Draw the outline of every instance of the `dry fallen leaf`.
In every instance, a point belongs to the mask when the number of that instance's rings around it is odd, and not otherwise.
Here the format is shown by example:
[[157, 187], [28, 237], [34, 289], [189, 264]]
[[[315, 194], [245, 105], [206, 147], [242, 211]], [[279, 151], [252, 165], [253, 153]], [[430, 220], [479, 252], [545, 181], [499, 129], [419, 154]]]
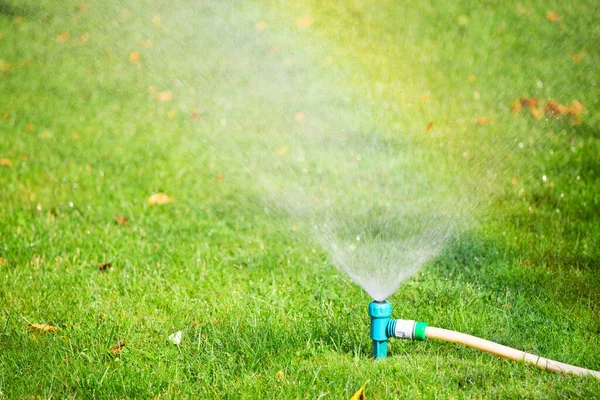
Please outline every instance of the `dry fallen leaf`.
[[536, 107], [530, 107], [530, 112], [533, 117], [537, 119], [541, 119], [543, 117], [543, 113]]
[[152, 40], [151, 39], [147, 39], [143, 41], [142, 40], [141, 44], [143, 47], [148, 48], [152, 48], [153, 46], [154, 45]]
[[173, 201], [171, 197], [164, 193], [157, 193], [150, 196], [147, 201], [148, 205], [162, 205], [167, 204]]
[[572, 60], [576, 63], [579, 63], [585, 60], [587, 56], [588, 55], [584, 52], [580, 52], [582, 53], [573, 54], [572, 56]]
[[12, 166], [12, 162], [9, 159], [5, 158], [0, 158], [0, 165], [6, 167], [8, 167]]
[[276, 372], [275, 376], [278, 381], [283, 381], [284, 379], [284, 372], [281, 370], [280, 370]]
[[261, 20], [255, 24], [255, 30], [257, 31], [261, 31], [265, 30], [268, 26], [268, 24], [264, 21]]
[[305, 28], [310, 27], [313, 23], [314, 22], [312, 17], [310, 16], [304, 16], [297, 19], [297, 26], [301, 28]]
[[468, 77], [469, 82], [475, 82], [477, 79], [476, 75], [472, 74]]
[[58, 43], [67, 41], [70, 37], [70, 33], [68, 32], [64, 32], [59, 35], [58, 36], [56, 40]]
[[136, 51], [133, 51], [129, 56], [129, 61], [133, 63], [137, 63], [141, 60], [141, 56], [140, 52]]
[[428, 132], [433, 128], [433, 123], [432, 121], [428, 123], [425, 127], [425, 131]]
[[513, 176], [511, 180], [512, 184], [517, 184], [518, 182], [518, 178], [514, 177]]
[[287, 147], [285, 146], [281, 146], [278, 151], [278, 152], [280, 155], [284, 155], [287, 151]]
[[296, 112], [294, 116], [295, 121], [300, 121], [304, 120], [305, 116], [306, 115], [302, 112]]
[[350, 400], [366, 400], [365, 390], [366, 388], [367, 381], [357, 392], [353, 394]]
[[555, 12], [548, 12], [547, 17], [548, 20], [552, 22], [555, 22], [561, 19], [561, 15]]
[[477, 124], [481, 126], [488, 125], [490, 123], [490, 119], [484, 116], [480, 117], [476, 120]]
[[4, 262], [4, 260], [1, 256], [0, 258], [0, 264], [1, 266]]
[[421, 97], [423, 101], [424, 102], [428, 102], [430, 100], [430, 96], [426, 94], [423, 94]]
[[222, 182], [223, 180], [223, 175], [219, 173], [218, 175], [217, 173], [216, 179], [218, 182]]
[[122, 350], [125, 346], [125, 344], [123, 341], [115, 346], [110, 350], [108, 351], [114, 356], [119, 356]]
[[512, 113], [513, 112], [518, 112], [522, 110], [523, 106], [520, 100], [516, 100], [516, 101], [512, 103], [510, 107]]
[[14, 23], [17, 24], [17, 25], [22, 23], [23, 22], [23, 18], [20, 16], [18, 16], [14, 18]]
[[115, 219], [118, 224], [122, 225], [126, 225], [128, 221], [128, 219], [126, 217], [122, 216], [117, 216]]
[[37, 332], [55, 332], [59, 331], [57, 327], [45, 324], [30, 324], [30, 329]]
[[173, 99], [173, 95], [172, 92], [168, 91], [163, 91], [165, 92], [160, 92], [155, 95], [155, 99], [158, 101], [170, 101]]
[[78, 8], [79, 8], [79, 12], [84, 12], [88, 10], [90, 6], [88, 4], [82, 3], [84, 4], [80, 4]]
[[85, 33], [81, 35], [79, 41], [82, 44], [86, 44], [89, 39], [89, 34], [87, 33]]
[[98, 264], [98, 267], [100, 271], [104, 271], [112, 267], [112, 263], [110, 262], [106, 262], [108, 263], [102, 263]]
[[34, 129], [34, 125], [30, 123], [31, 124], [27, 124], [25, 128], [27, 132], [28, 131], [32, 131]]

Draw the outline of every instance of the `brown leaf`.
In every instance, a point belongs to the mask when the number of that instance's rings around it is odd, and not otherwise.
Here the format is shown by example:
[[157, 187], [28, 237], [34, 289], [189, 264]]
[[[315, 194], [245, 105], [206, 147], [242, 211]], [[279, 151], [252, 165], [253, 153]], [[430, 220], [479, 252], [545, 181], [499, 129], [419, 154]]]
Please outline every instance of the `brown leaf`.
[[35, 128], [33, 124], [29, 123], [30, 124], [27, 124], [25, 128], [26, 130], [27, 131], [31, 131], [35, 129], [33, 128]]
[[43, 333], [50, 332], [57, 332], [58, 328], [57, 327], [45, 324], [30, 324], [30, 329], [37, 332], [45, 332]]
[[267, 50], [267, 52], [272, 54], [277, 53], [278, 49], [275, 45], [269, 45], [266, 50]]
[[173, 201], [171, 197], [164, 193], [157, 193], [150, 196], [147, 201], [148, 205], [162, 205], [167, 204]]
[[129, 61], [133, 63], [137, 63], [141, 60], [141, 56], [140, 52], [136, 51], [133, 51], [129, 56]]
[[432, 129], [434, 124], [432, 123], [434, 122], [429, 122], [425, 127], [425, 131], [428, 132]]
[[140, 43], [141, 45], [142, 46], [146, 48], [152, 48], [154, 45], [152, 40], [150, 39], [145, 39]]
[[477, 79], [476, 75], [472, 74], [468, 77], [469, 82], [475, 82]]
[[5, 262], [4, 258], [0, 257], [0, 265], [1, 265]]
[[115, 346], [110, 350], [109, 351], [113, 356], [117, 356], [121, 354], [122, 349], [126, 346], [124, 342], [121, 342]]
[[480, 117], [476, 121], [478, 125], [483, 126], [488, 125], [490, 123], [490, 119], [484, 116]]
[[102, 263], [98, 264], [98, 267], [100, 271], [105, 271], [112, 267], [112, 263], [110, 262], [106, 262], [108, 263]]
[[422, 94], [422, 96], [421, 97], [423, 102], [428, 102], [430, 100], [430, 96], [427, 94]]
[[172, 92], [168, 91], [163, 91], [165, 92], [160, 92], [155, 95], [155, 99], [158, 101], [170, 101], [173, 99], [173, 95]]
[[310, 27], [313, 23], [314, 22], [312, 17], [310, 16], [304, 16], [297, 19], [297, 26], [301, 28], [305, 28]]
[[218, 175], [217, 173], [216, 179], [218, 182], [222, 182], [223, 180], [223, 175], [219, 173]]
[[9, 159], [5, 158], [0, 158], [0, 165], [6, 167], [8, 167], [12, 166], [12, 162]]
[[548, 20], [552, 22], [555, 22], [560, 20], [561, 18], [560, 14], [559, 14], [555, 12], [548, 12], [547, 17]]
[[513, 185], [518, 183], [518, 178], [514, 177], [512, 177], [511, 181]]
[[67, 41], [70, 37], [70, 33], [68, 32], [64, 32], [59, 35], [58, 36], [56, 40], [59, 43]]
[[199, 119], [199, 115], [197, 111], [192, 111], [190, 114], [190, 119], [193, 121], [197, 121]]
[[126, 217], [122, 216], [117, 216], [115, 219], [118, 224], [122, 225], [126, 225], [128, 221], [128, 219]]
[[527, 106], [536, 108], [538, 106], [539, 100], [536, 98], [530, 98], [524, 97], [520, 99], [523, 106]]
[[89, 39], [89, 34], [87, 33], [85, 33], [81, 35], [79, 40], [80, 44], [86, 44]]
[[572, 60], [576, 63], [579, 63], [585, 60], [587, 56], [588, 55], [584, 52], [580, 52], [582, 53], [573, 54], [572, 56]]
[[296, 112], [294, 116], [295, 121], [300, 121], [304, 120], [305, 116], [305, 114], [304, 113], [299, 111], [300, 112]]

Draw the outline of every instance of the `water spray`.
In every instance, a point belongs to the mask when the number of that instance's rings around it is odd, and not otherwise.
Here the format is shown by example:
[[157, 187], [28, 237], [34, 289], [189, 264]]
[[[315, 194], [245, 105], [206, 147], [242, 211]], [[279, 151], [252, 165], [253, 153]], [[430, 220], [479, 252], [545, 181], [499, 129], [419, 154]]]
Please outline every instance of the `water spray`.
[[401, 339], [425, 341], [427, 338], [445, 341], [463, 345], [502, 357], [532, 365], [544, 370], [566, 374], [583, 375], [590, 375], [600, 380], [600, 372], [567, 364], [542, 357], [470, 335], [454, 331], [429, 326], [423, 322], [411, 320], [392, 319], [392, 305], [387, 301], [373, 301], [369, 304], [368, 311], [371, 321], [370, 335], [373, 342], [372, 350], [374, 359], [382, 359], [387, 357], [388, 345], [388, 340], [393, 337]]

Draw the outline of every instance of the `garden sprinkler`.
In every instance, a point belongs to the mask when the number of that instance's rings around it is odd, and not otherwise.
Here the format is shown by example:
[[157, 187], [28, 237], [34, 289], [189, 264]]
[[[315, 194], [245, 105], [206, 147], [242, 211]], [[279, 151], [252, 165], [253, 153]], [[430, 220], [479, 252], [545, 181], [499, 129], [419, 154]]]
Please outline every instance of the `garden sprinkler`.
[[371, 319], [370, 336], [373, 342], [372, 347], [373, 358], [377, 360], [386, 358], [388, 350], [388, 340], [393, 337], [401, 339], [424, 341], [429, 338], [460, 344], [506, 358], [532, 365], [545, 370], [566, 374], [585, 375], [590, 375], [600, 380], [600, 372], [563, 363], [528, 353], [493, 342], [458, 332], [429, 326], [423, 322], [410, 320], [392, 319], [392, 305], [387, 301], [373, 301], [369, 303], [368, 312]]

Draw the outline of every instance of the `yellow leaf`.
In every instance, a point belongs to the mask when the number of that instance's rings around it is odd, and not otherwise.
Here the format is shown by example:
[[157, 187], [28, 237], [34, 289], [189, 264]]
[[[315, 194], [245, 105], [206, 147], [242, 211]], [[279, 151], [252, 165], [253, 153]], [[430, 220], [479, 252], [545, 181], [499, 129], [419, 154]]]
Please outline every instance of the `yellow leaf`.
[[140, 52], [136, 51], [133, 51], [129, 56], [129, 61], [133, 63], [137, 63], [140, 61], [141, 57], [141, 56]]
[[284, 378], [284, 372], [281, 370], [277, 371], [277, 372], [275, 376], [278, 381], [282, 381]]
[[427, 94], [423, 94], [421, 97], [423, 102], [428, 102], [430, 100], [430, 96]]
[[425, 127], [425, 131], [428, 132], [433, 128], [433, 122], [429, 122]]
[[148, 48], [152, 48], [153, 46], [154, 45], [152, 40], [151, 39], [147, 39], [143, 41], [142, 40], [141, 44], [143, 47]]
[[154, 205], [156, 204], [160, 205], [167, 204], [173, 201], [173, 199], [169, 196], [164, 193], [157, 193], [150, 196], [147, 201], [148, 205]]
[[0, 165], [3, 166], [8, 167], [12, 166], [12, 162], [8, 159], [4, 158], [0, 158]]
[[30, 329], [35, 331], [42, 332], [57, 332], [58, 328], [57, 327], [45, 324], [30, 324]]
[[364, 385], [355, 393], [354, 393], [350, 400], [366, 400], [365, 390], [366, 386], [366, 384], [370, 381], [368, 381], [364, 383]]
[[66, 41], [70, 38], [70, 33], [68, 32], [64, 32], [59, 35], [58, 36], [56, 40], [58, 43]]
[[555, 22], [561, 19], [561, 15], [555, 12], [549, 12], [547, 15], [547, 19], [552, 22]]
[[261, 31], [265, 30], [268, 26], [268, 24], [264, 21], [261, 20], [255, 24], [255, 30], [257, 31]]
[[301, 28], [305, 28], [310, 27], [313, 23], [314, 22], [312, 17], [310, 16], [304, 16], [297, 19], [297, 26]]
[[169, 112], [167, 113], [170, 118], [174, 118], [176, 114], [176, 111], [174, 110], [169, 110], [171, 111], [167, 111]]
[[283, 146], [279, 148], [278, 153], [281, 155], [285, 154], [287, 151], [287, 147], [285, 146]]
[[475, 82], [477, 79], [476, 75], [472, 74], [468, 77], [469, 82]]
[[165, 92], [160, 92], [156, 94], [155, 99], [158, 101], [169, 101], [173, 99], [173, 95], [172, 92], [168, 91], [163, 91]]

